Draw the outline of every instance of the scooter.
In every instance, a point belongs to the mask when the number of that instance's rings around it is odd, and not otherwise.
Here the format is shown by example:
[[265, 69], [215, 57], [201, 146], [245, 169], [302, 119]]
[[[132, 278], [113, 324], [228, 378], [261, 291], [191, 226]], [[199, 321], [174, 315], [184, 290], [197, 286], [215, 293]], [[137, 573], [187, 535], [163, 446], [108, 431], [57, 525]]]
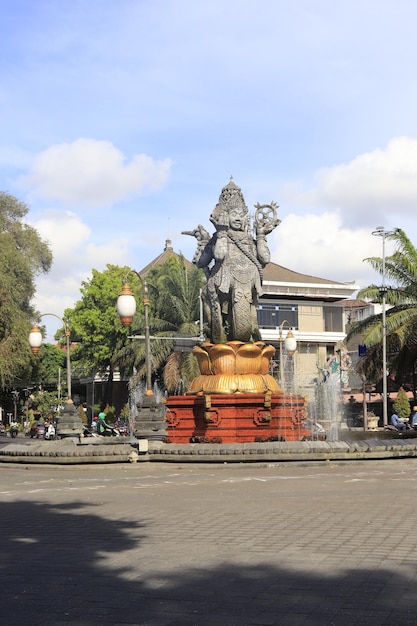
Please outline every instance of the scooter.
[[16, 438], [18, 434], [18, 427], [15, 425], [11, 425], [10, 428], [10, 437], [12, 438]]
[[44, 435], [44, 439], [47, 440], [52, 440], [56, 438], [56, 430], [54, 425], [53, 424], [49, 424], [49, 425], [46, 429]]

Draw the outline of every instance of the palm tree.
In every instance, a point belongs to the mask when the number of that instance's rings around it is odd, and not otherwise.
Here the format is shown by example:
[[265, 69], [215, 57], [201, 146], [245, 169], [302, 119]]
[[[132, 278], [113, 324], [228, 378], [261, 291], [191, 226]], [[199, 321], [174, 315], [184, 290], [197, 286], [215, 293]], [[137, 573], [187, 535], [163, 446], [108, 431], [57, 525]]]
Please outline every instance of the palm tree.
[[[165, 263], [150, 270], [146, 277], [150, 303], [150, 311], [149, 322], [151, 335], [161, 339], [153, 339], [151, 344], [152, 362], [152, 371], [163, 383], [169, 393], [173, 393], [177, 388], [186, 389], [191, 381], [198, 373], [197, 361], [191, 352], [175, 352], [175, 335], [196, 336], [198, 332], [199, 306], [200, 290], [204, 283], [204, 273], [196, 267], [187, 270], [183, 256], [168, 259]], [[145, 354], [143, 342], [133, 341], [117, 353], [114, 361], [123, 371], [135, 369], [136, 373], [131, 380], [133, 387], [145, 374]], [[138, 333], [144, 327], [143, 312], [139, 311], [133, 322], [132, 335], [135, 327]]]
[[[392, 306], [386, 312], [386, 322], [387, 344], [391, 372], [396, 374], [396, 380], [401, 384], [404, 378], [412, 371], [414, 376], [414, 367], [417, 355], [417, 251], [403, 230], [397, 229], [385, 236], [395, 242], [395, 253], [384, 260], [378, 257], [372, 257], [365, 259], [378, 272], [393, 283], [384, 287], [385, 299], [387, 304]], [[348, 339], [360, 334], [363, 342], [370, 348], [358, 364], [358, 371], [362, 373], [372, 370], [375, 365], [375, 361], [380, 352], [383, 331], [382, 322], [382, 314], [377, 314], [353, 325], [348, 334]], [[383, 302], [383, 291], [380, 286], [373, 284], [359, 291], [358, 298], [364, 299], [375, 302]], [[414, 379], [412, 385], [414, 396], [416, 387]]]

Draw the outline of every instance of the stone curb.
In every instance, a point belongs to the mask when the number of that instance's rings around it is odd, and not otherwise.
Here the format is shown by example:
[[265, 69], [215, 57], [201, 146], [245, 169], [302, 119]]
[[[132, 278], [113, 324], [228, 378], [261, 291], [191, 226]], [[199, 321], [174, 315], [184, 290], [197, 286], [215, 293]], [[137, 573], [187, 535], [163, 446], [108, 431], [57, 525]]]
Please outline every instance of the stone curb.
[[376, 437], [364, 440], [331, 442], [323, 441], [248, 443], [238, 444], [167, 444], [157, 441], [149, 441], [146, 446], [142, 446], [136, 441], [109, 441], [81, 442], [62, 440], [47, 442], [42, 441], [29, 444], [11, 443], [0, 449], [0, 462], [15, 463], [71, 464], [106, 463], [165, 462], [230, 463], [255, 462], [327, 461], [394, 459], [417, 457], [417, 440], [394, 438], [381, 439]]

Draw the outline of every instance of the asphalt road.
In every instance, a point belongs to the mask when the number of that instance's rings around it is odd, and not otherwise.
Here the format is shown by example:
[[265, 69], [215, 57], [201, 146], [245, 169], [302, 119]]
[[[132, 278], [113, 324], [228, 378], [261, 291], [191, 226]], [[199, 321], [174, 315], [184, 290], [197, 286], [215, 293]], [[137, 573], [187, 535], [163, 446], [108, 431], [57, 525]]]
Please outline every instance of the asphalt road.
[[0, 464], [1, 540], [0, 544], [1, 624], [7, 626], [118, 624], [163, 626], [338, 625], [368, 624], [397, 626], [417, 623], [416, 532], [417, 460], [337, 464], [223, 465], [205, 465], [144, 463], [132, 465], [44, 466]]

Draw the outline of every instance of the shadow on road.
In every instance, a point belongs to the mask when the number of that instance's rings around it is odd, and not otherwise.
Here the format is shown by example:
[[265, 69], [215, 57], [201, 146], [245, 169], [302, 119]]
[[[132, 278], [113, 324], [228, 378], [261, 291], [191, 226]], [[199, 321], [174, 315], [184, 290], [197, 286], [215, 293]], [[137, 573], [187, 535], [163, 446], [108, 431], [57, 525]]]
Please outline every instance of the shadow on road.
[[[417, 604], [414, 582], [390, 571], [354, 570], [337, 577], [315, 575], [262, 565], [247, 567], [228, 564], [209, 571], [202, 562], [199, 568], [177, 574], [167, 574], [158, 580], [146, 578], [146, 569], [140, 580], [128, 564], [141, 562], [140, 545], [148, 540], [146, 525], [139, 522], [103, 520], [96, 506], [92, 505], [90, 510], [81, 502], [55, 506], [50, 504], [19, 501], [1, 505], [1, 623], [10, 626], [18, 625], [101, 624], [141, 624], [173, 626], [202, 625], [227, 626], [286, 624], [397, 624], [415, 624]], [[128, 551], [135, 551], [128, 559]]]

